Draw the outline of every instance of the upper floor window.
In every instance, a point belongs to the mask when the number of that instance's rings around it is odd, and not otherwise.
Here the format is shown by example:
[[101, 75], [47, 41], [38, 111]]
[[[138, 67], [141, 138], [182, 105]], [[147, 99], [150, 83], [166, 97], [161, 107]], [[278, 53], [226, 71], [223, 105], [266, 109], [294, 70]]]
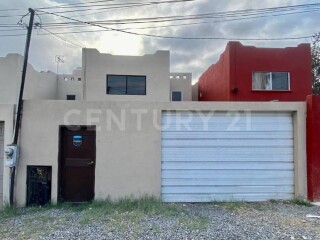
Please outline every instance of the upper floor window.
[[120, 75], [107, 75], [107, 94], [122, 95], [146, 95], [146, 76], [140, 76]]
[[182, 92], [180, 91], [172, 91], [171, 94], [171, 100], [174, 101], [182, 101]]
[[288, 72], [253, 72], [252, 87], [253, 90], [290, 90], [290, 77]]
[[66, 99], [67, 97], [67, 100], [76, 100], [76, 95], [67, 95]]

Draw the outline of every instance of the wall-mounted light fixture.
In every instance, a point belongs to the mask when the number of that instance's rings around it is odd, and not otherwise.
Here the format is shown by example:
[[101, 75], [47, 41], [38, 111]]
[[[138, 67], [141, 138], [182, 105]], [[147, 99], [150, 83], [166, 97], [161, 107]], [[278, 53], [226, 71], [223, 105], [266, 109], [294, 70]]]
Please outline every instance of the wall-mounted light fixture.
[[238, 93], [238, 89], [239, 90], [237, 87], [235, 87], [231, 89], [232, 93]]

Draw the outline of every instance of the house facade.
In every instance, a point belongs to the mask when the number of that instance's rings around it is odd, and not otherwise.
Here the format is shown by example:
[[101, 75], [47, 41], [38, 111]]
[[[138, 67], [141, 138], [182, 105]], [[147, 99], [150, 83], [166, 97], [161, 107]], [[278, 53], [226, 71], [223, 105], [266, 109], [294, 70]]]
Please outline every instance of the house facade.
[[[118, 56], [100, 53], [95, 49], [83, 49], [82, 67], [75, 70], [70, 74], [56, 74], [52, 72], [37, 72], [29, 63], [27, 74], [23, 100], [26, 101], [30, 100], [38, 102], [54, 101], [56, 105], [63, 106], [66, 104], [65, 100], [79, 100], [81, 103], [93, 101], [104, 101], [111, 102], [115, 101], [152, 102], [192, 101], [191, 93], [192, 89], [190, 73], [170, 73], [170, 55], [169, 51], [159, 51], [154, 54], [139, 56]], [[8, 54], [6, 57], [0, 58], [0, 83], [2, 87], [0, 90], [0, 150], [1, 162], [3, 163], [5, 158], [4, 150], [5, 146], [11, 144], [14, 126], [16, 105], [20, 87], [21, 76], [21, 72], [23, 61], [23, 57], [17, 54]], [[1, 163], [0, 174], [0, 194], [1, 204], [3, 199], [6, 204], [9, 200], [9, 167], [4, 167]], [[46, 160], [42, 159], [42, 163], [37, 163], [33, 165], [26, 165], [24, 169], [17, 173], [17, 189], [19, 189], [19, 183], [20, 175], [27, 174], [32, 175], [33, 169], [46, 171], [50, 168], [50, 175], [47, 176], [49, 183], [51, 178], [55, 178], [52, 174], [52, 164], [46, 164]], [[29, 148], [22, 147], [22, 134], [20, 135], [21, 142], [19, 164], [23, 165], [26, 159], [23, 151]], [[32, 200], [27, 191], [32, 191], [32, 186], [23, 192], [24, 199], [22, 202], [26, 203]], [[42, 119], [43, 114], [39, 112], [35, 115], [38, 119]], [[25, 109], [23, 113], [23, 120], [28, 114], [28, 110]], [[175, 79], [170, 78], [171, 75], [177, 76], [181, 76], [181, 80], [176, 77]], [[68, 110], [62, 118], [61, 119], [67, 118]], [[35, 133], [37, 127], [34, 126], [32, 131]], [[58, 114], [49, 110], [52, 115]], [[21, 202], [17, 196], [17, 202]], [[31, 136], [24, 134], [30, 139]], [[54, 182], [51, 187], [54, 189]]]
[[[80, 202], [106, 198], [117, 199], [130, 196], [137, 197], [148, 195], [160, 198], [166, 202], [204, 202], [229, 200], [238, 201], [262, 201], [270, 199], [288, 199], [307, 196], [306, 159], [306, 107], [305, 102], [265, 102], [258, 104], [254, 102], [204, 102], [190, 101], [197, 98], [197, 85], [191, 86], [191, 73], [170, 73], [170, 56], [168, 51], [159, 51], [152, 55], [136, 56], [117, 56], [100, 53], [94, 49], [84, 49], [82, 67], [69, 74], [38, 73], [29, 66], [26, 84], [30, 84], [26, 90], [19, 144], [19, 157], [16, 169], [14, 200], [16, 205], [21, 206], [62, 201]], [[11, 143], [15, 111], [14, 96], [10, 102], [0, 103], [0, 126], [3, 130], [0, 139], [2, 147]], [[3, 199], [6, 204], [9, 198], [10, 176], [10, 167], [3, 167]], [[31, 84], [42, 75], [46, 76], [44, 82], [51, 81], [45, 96], [35, 84], [32, 89]], [[10, 85], [10, 89], [18, 89], [20, 77], [16, 77], [16, 88]], [[6, 85], [5, 80], [1, 77], [2, 84]], [[42, 97], [35, 97], [32, 93]]]
[[309, 44], [301, 44], [296, 47], [278, 48], [259, 48], [252, 46], [245, 46], [238, 42], [229, 42], [224, 52], [222, 53], [218, 62], [210, 66], [202, 75], [199, 80], [199, 101], [305, 101], [307, 95], [312, 94], [311, 85], [311, 52]]

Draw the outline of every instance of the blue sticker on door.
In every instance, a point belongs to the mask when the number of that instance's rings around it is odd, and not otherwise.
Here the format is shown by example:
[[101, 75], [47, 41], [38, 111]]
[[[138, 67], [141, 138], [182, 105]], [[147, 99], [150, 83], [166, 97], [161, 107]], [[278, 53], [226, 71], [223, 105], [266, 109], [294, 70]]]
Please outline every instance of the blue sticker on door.
[[73, 135], [73, 145], [77, 147], [81, 146], [83, 141], [83, 137], [79, 135], [75, 135], [74, 137]]

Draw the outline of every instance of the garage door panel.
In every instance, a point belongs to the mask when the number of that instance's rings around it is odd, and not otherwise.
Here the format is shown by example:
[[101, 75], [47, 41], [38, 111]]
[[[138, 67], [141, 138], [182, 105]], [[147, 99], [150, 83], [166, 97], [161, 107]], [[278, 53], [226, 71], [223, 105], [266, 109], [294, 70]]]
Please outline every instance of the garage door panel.
[[216, 147], [214, 148], [226, 147], [230, 148], [235, 147], [275, 147], [273, 148], [282, 147], [293, 147], [293, 141], [290, 139], [286, 139], [276, 140], [266, 139], [258, 141], [257, 139], [246, 139], [245, 141], [241, 141], [234, 139], [216, 139], [196, 140], [198, 139], [190, 140], [170, 140], [164, 139], [162, 142], [162, 146], [165, 147], [175, 148], [176, 147], [184, 147], [188, 148], [201, 147], [211, 147], [209, 148]]
[[292, 113], [270, 112], [266, 113], [254, 112], [247, 113], [223, 112], [206, 113], [192, 112], [164, 112], [162, 118], [162, 201], [177, 202], [198, 202], [218, 200], [257, 201], [272, 199], [291, 199], [294, 195], [293, 133]]
[[167, 161], [163, 163], [162, 168], [164, 170], [220, 170], [281, 170], [293, 170], [293, 166], [291, 162], [284, 162], [286, 163], [276, 162], [275, 163], [271, 162], [217, 162], [206, 161], [200, 162], [199, 161], [193, 162], [182, 162], [184, 161], [177, 162], [173, 162]]
[[190, 111], [188, 110], [184, 111], [163, 111], [162, 114], [162, 118], [171, 117], [174, 115], [177, 116], [177, 115], [184, 116], [188, 116], [192, 115], [199, 116], [208, 116], [221, 117], [225, 118], [226, 115], [232, 115], [236, 114], [247, 115], [251, 116], [253, 118], [262, 118], [269, 117], [267, 118], [274, 117], [287, 117], [285, 118], [292, 116], [292, 113], [289, 111], [279, 112], [275, 111], [271, 112], [259, 111], [252, 111], [246, 110], [240, 111], [240, 110], [235, 111], [229, 110], [231, 111], [223, 111], [219, 110], [213, 111], [208, 111], [210, 110], [205, 111], [199, 110], [201, 111]]
[[274, 148], [258, 147], [251, 149], [237, 148], [239, 147], [229, 148], [226, 147], [222, 148], [200, 148], [162, 148], [162, 159], [165, 163], [165, 161], [204, 161], [241, 161], [278, 161], [282, 162], [286, 161], [292, 162], [293, 156], [293, 148]]
[[253, 201], [251, 202], [258, 201], [264, 201], [267, 199], [281, 200], [286, 199], [291, 199], [293, 194], [289, 193], [265, 193], [263, 194], [201, 194], [163, 194], [161, 199], [165, 202], [211, 202], [218, 201], [216, 202], [223, 201]]
[[[278, 131], [287, 132], [291, 130], [292, 129], [285, 124], [277, 123], [264, 123], [258, 124], [240, 123], [236, 123], [232, 124], [232, 122], [218, 122], [214, 124], [212, 123], [206, 125], [202, 122], [199, 122], [199, 124], [195, 124], [189, 123], [188, 122], [178, 127], [178, 129], [178, 130], [183, 131], [192, 131], [190, 132], [199, 131], [228, 131], [232, 132], [237, 131], [256, 131], [254, 132], [260, 131], [271, 132]], [[172, 124], [164, 125], [162, 130], [167, 131], [176, 131], [177, 127], [175, 123], [170, 123]], [[268, 124], [268, 130], [264, 129], [266, 124]]]
[[189, 194], [196, 194], [194, 193], [201, 194], [245, 194], [268, 193], [278, 193], [276, 194], [286, 193], [293, 194], [295, 188], [291, 185], [287, 186], [283, 185], [273, 186], [261, 186], [257, 185], [255, 186], [199, 186], [195, 188], [196, 187], [182, 186], [177, 186], [163, 187], [162, 192], [164, 194], [183, 194], [187, 192]]
[[[198, 156], [198, 157], [193, 155], [187, 156], [173, 156], [169, 154], [163, 154], [163, 159], [166, 161], [171, 161], [180, 162], [178, 161], [187, 162], [195, 162], [193, 161], [199, 162], [206, 161], [217, 162], [221, 161], [226, 162], [233, 162], [238, 160], [236, 156], [221, 156], [217, 155], [212, 157], [207, 155], [205, 156]], [[292, 160], [293, 154], [281, 156], [278, 158], [271, 156], [261, 156], [261, 158], [259, 158], [255, 156], [248, 156], [244, 154], [243, 155], [239, 154], [242, 158], [238, 161], [241, 162], [261, 162], [265, 161], [268, 162], [292, 162]]]
[[182, 115], [178, 114], [173, 115], [164, 114], [162, 118], [162, 126], [164, 131], [171, 131], [176, 132], [177, 130], [182, 131], [215, 131], [219, 132], [226, 131], [269, 131], [267, 132], [276, 131], [286, 131], [291, 132], [293, 128], [290, 128], [292, 114], [282, 114], [276, 115], [268, 114], [270, 115], [264, 114], [261, 116], [252, 113], [248, 115], [243, 113], [231, 114], [226, 113], [223, 115], [211, 115], [207, 117], [204, 115], [199, 115], [190, 113], [189, 115]]
[[162, 139], [193, 139], [191, 140], [198, 139], [202, 139], [200, 140], [207, 139], [293, 139], [293, 132], [291, 131], [280, 132], [280, 131], [275, 132], [255, 131], [247, 131], [243, 132], [239, 131], [230, 131], [229, 134], [225, 134], [225, 132], [205, 131], [192, 132], [186, 131], [180, 131], [178, 132], [163, 132], [162, 135]]
[[168, 178], [209, 178], [214, 176], [223, 179], [233, 178], [235, 179], [239, 178], [241, 179], [250, 176], [251, 178], [262, 179], [270, 177], [276, 178], [279, 177], [288, 177], [292, 178], [294, 174], [293, 171], [284, 171], [262, 170], [227, 170], [223, 169], [225, 170], [162, 170], [162, 175], [163, 179]]
[[[219, 111], [211, 112], [205, 112], [201, 111], [197, 112], [189, 111], [180, 111], [172, 112], [168, 111], [162, 113], [162, 120], [165, 122], [173, 122], [183, 120], [187, 120], [191, 119], [196, 122], [197, 120], [201, 120], [201, 121], [210, 119], [210, 122], [229, 121], [233, 120], [233, 118], [238, 117], [241, 121], [243, 117], [247, 120], [249, 118], [255, 122], [267, 122], [267, 119], [275, 119], [279, 122], [290, 122], [290, 118], [292, 117], [292, 112], [264, 112], [236, 111], [222, 112], [224, 111], [218, 112]], [[174, 118], [171, 117], [174, 116]]]
[[[238, 178], [224, 178], [214, 177], [214, 176], [210, 178], [182, 178], [178, 179], [174, 178], [167, 178], [162, 180], [162, 185], [165, 186], [221, 186], [256, 186], [260, 184], [261, 184], [261, 178], [252, 178], [248, 176], [246, 178], [244, 177], [240, 179]], [[263, 178], [264, 184], [266, 186], [275, 186], [292, 185], [292, 178], [288, 177], [279, 177], [277, 178], [271, 177], [267, 178]], [[237, 185], [235, 185], [235, 180], [237, 183]]]

